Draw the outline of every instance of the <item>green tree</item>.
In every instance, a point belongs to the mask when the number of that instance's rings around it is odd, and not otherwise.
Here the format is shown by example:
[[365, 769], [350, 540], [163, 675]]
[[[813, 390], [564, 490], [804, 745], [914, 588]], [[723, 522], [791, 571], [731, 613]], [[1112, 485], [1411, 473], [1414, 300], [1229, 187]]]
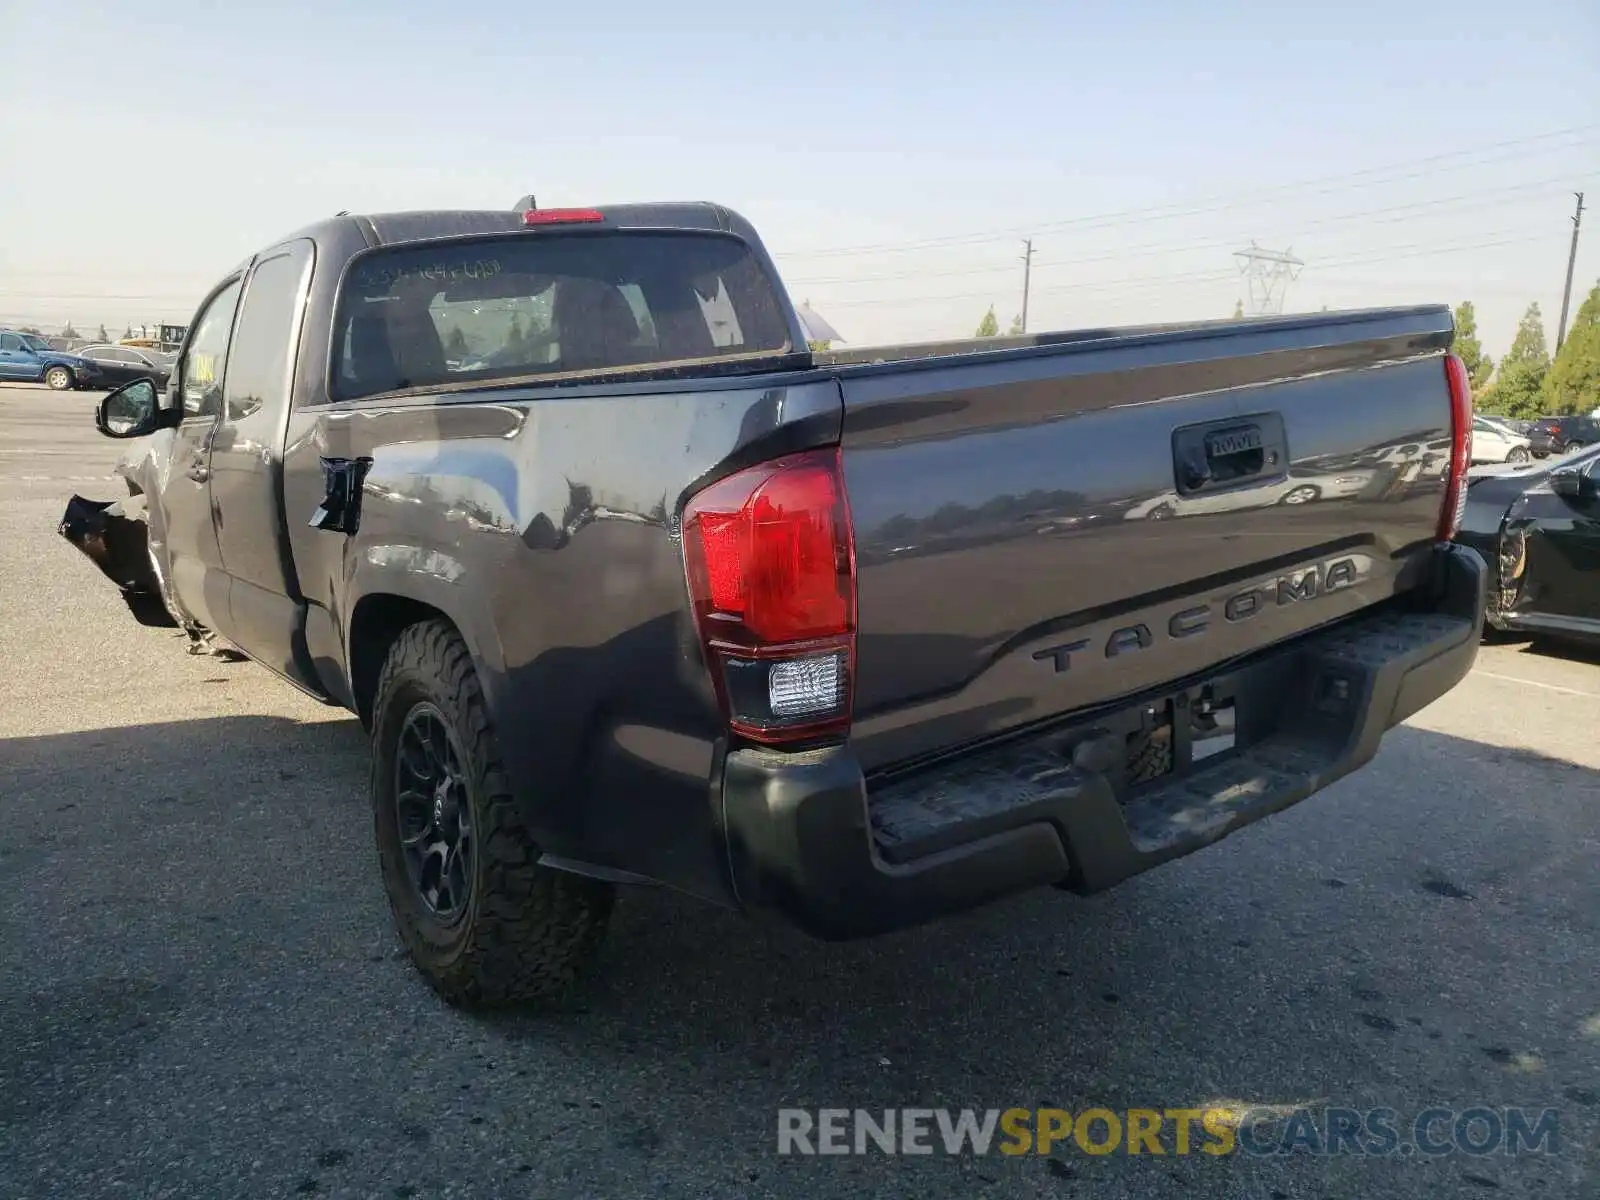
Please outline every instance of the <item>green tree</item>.
[[69, 320], [58, 335], [63, 338], [73, 339], [81, 337]]
[[1507, 354], [1502, 363], [1502, 367], [1524, 365], [1535, 367], [1542, 372], [1548, 369], [1550, 361], [1540, 307], [1535, 301], [1530, 306], [1519, 323], [1517, 333]]
[[1013, 336], [1017, 336], [1024, 333], [1022, 317], [1019, 313], [1013, 319], [1008, 329], [1008, 335]]
[[447, 354], [459, 361], [465, 358], [469, 352], [469, 347], [464, 333], [460, 327], [453, 324], [446, 340], [446, 350]]
[[39, 327], [31, 326], [22, 326], [20, 332], [36, 336], [43, 336], [42, 331]]
[[1463, 301], [1454, 311], [1455, 335], [1452, 350], [1463, 360], [1474, 394], [1482, 393], [1494, 370], [1493, 360], [1483, 352], [1477, 333], [1474, 305], [1469, 301]]
[[107, 329], [103, 323], [98, 326], [97, 341], [102, 343], [109, 342], [110, 338]]
[[123, 338], [126, 339], [130, 339], [134, 336], [131, 324], [126, 326]]
[[975, 336], [981, 338], [993, 337], [999, 334], [999, 325], [992, 305], [977, 327]]
[[821, 339], [823, 340], [808, 340], [807, 344], [809, 349], [814, 352], [820, 352], [829, 350], [831, 346], [831, 340]]
[[1484, 397], [1483, 410], [1520, 418], [1536, 417], [1544, 411], [1543, 385], [1550, 363], [1539, 304], [1531, 304], [1521, 321], [1511, 347], [1501, 362], [1492, 387]]
[[1600, 405], [1600, 282], [1597, 282], [1577, 311], [1573, 323], [1544, 379], [1544, 392], [1548, 411], [1559, 413], [1588, 413]]
[[1242, 300], [1236, 300], [1235, 307], [1231, 319], [1240, 320], [1244, 319], [1245, 315], [1243, 307]]

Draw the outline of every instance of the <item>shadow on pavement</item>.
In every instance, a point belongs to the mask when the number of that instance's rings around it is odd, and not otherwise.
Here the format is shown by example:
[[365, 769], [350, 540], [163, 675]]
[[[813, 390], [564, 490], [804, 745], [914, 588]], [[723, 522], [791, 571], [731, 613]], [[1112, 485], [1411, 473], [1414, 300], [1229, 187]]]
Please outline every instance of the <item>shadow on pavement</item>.
[[1600, 665], [1600, 644], [1563, 639], [1541, 637], [1532, 639], [1523, 651], [1536, 656], [1556, 657], [1574, 661]]
[[[0, 1133], [25, 1131], [100, 1163], [143, 1156], [137, 1145], [198, 1076], [218, 1076], [234, 1122], [261, 1136], [300, 1110], [259, 1103], [261, 1079], [292, 1070], [295, 1103], [358, 1149], [339, 1151], [377, 1178], [394, 1153], [432, 1154], [401, 1117], [438, 1107], [450, 1130], [489, 1120], [524, 1164], [601, 1154], [636, 1181], [714, 1168], [718, 1194], [812, 1195], [823, 1171], [836, 1191], [964, 1196], [992, 1183], [1125, 1182], [1139, 1195], [1225, 1193], [1294, 1175], [1293, 1190], [1396, 1168], [1370, 1162], [1089, 1159], [1072, 1150], [1069, 1162], [777, 1158], [772, 1150], [777, 1107], [1185, 1107], [1223, 1100], [1387, 1105], [1553, 1103], [1592, 1124], [1593, 1041], [1580, 1032], [1599, 1006], [1590, 970], [1600, 951], [1591, 851], [1600, 830], [1600, 771], [1412, 728], [1395, 731], [1375, 765], [1302, 806], [1098, 898], [1034, 892], [945, 923], [868, 942], [832, 946], [656, 890], [626, 895], [595, 979], [560, 1012], [466, 1016], [438, 1004], [399, 955], [377, 878], [366, 797], [366, 742], [354, 719], [316, 723], [238, 716], [0, 741], [0, 935], [9, 963], [0, 980], [0, 1092]], [[463, 1144], [462, 1170], [512, 1170], [501, 1157]], [[108, 1089], [125, 1106], [126, 1134], [98, 1123]], [[188, 1064], [178, 1075], [152, 1068], [171, 1054]], [[1509, 1070], [1534, 1054], [1538, 1072]], [[215, 1034], [238, 1019], [248, 1034]]]

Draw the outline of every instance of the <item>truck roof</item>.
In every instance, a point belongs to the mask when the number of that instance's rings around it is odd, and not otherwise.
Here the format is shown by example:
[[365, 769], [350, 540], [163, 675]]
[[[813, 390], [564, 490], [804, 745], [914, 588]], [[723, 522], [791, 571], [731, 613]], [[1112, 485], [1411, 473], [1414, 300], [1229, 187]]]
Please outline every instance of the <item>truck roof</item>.
[[[526, 228], [523, 218], [524, 207], [489, 210], [423, 210], [365, 214], [344, 213], [309, 225], [279, 240], [302, 237], [320, 240], [345, 232], [353, 225], [361, 229], [369, 245], [388, 245], [440, 238], [516, 232]], [[608, 228], [705, 230], [732, 233], [754, 245], [759, 245], [753, 226], [735, 212], [708, 201], [636, 203], [584, 206], [604, 214]]]

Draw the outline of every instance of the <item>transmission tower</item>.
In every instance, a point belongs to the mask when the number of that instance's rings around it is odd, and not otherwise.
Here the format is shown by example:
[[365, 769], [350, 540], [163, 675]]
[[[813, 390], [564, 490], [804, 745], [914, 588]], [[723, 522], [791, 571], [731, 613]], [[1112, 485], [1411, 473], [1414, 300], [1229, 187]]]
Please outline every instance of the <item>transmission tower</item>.
[[1288, 284], [1297, 278], [1305, 263], [1289, 251], [1275, 251], [1259, 248], [1253, 240], [1248, 248], [1234, 253], [1234, 257], [1239, 260], [1241, 275], [1245, 278], [1249, 299], [1247, 311], [1249, 315], [1275, 315], [1282, 312]]

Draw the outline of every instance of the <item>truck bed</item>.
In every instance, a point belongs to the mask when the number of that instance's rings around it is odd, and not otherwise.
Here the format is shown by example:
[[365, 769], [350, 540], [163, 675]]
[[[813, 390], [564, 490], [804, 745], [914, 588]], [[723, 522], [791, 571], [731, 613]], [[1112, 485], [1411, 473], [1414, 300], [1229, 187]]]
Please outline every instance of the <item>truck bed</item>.
[[1233, 337], [1245, 333], [1275, 332], [1291, 334], [1414, 317], [1430, 322], [1435, 320], [1442, 307], [1425, 305], [1307, 314], [1295, 314], [1235, 319], [1044, 331], [1025, 334], [850, 347], [806, 352], [812, 366], [831, 369], [864, 366], [889, 366], [927, 359], [946, 359], [969, 355], [1070, 346], [1086, 349], [1144, 344], [1175, 339], [1188, 341], [1207, 336]]
[[[1041, 337], [999, 349], [840, 366], [845, 474], [855, 526], [860, 614], [854, 745], [868, 768], [893, 764], [1065, 712], [1105, 703], [1327, 624], [1415, 585], [1415, 565], [1433, 542], [1449, 459], [1450, 408], [1440, 355], [1450, 339], [1450, 315], [1440, 307]], [[1191, 495], [1180, 494], [1174, 438], [1193, 429], [1269, 428], [1282, 460], [1249, 478]]]

